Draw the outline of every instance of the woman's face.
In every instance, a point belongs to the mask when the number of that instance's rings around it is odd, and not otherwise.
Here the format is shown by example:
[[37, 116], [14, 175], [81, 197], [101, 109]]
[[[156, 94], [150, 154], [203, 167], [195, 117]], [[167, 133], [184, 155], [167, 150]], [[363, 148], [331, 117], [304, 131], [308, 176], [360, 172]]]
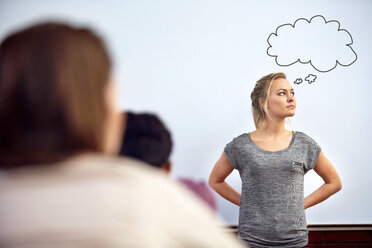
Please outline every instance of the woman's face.
[[277, 79], [272, 82], [270, 93], [268, 100], [268, 109], [272, 118], [284, 118], [294, 116], [296, 107], [296, 101], [294, 95], [294, 90], [288, 81], [288, 80], [281, 78], [282, 79]]

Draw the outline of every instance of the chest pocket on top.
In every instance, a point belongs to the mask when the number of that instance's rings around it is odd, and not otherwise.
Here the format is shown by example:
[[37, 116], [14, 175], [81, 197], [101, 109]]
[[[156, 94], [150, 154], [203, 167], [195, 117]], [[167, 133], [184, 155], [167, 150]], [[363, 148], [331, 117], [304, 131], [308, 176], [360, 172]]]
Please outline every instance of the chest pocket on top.
[[293, 161], [291, 163], [291, 169], [294, 171], [304, 173], [305, 169], [305, 164], [301, 162]]

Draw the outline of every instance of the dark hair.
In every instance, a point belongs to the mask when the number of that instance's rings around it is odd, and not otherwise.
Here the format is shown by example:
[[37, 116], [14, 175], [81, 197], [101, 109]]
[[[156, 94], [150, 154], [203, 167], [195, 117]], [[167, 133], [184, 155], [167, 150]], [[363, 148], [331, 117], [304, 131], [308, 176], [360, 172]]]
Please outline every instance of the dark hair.
[[9, 166], [57, 161], [83, 151], [102, 151], [103, 147], [104, 122], [106, 111], [104, 91], [109, 79], [111, 64], [109, 56], [101, 39], [88, 29], [80, 29], [57, 23], [44, 23], [26, 29], [9, 36], [0, 44], [0, 166]]
[[126, 130], [124, 134], [124, 138], [120, 152], [120, 155], [124, 155], [138, 159], [152, 165], [160, 168], [164, 163], [168, 162], [172, 147], [171, 134], [157, 115], [146, 113], [137, 114], [130, 112], [125, 114], [127, 119], [126, 126]]

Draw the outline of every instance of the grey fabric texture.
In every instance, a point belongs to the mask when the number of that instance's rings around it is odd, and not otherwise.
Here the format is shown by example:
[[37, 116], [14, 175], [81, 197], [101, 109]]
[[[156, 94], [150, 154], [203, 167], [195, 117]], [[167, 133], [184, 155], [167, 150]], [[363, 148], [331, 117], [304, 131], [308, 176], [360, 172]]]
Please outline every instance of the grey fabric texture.
[[304, 207], [304, 175], [310, 170], [314, 168], [321, 150], [320, 146], [311, 138], [307, 135], [301, 132], [293, 132], [291, 143], [288, 147], [282, 150], [273, 152], [264, 150], [258, 147], [251, 139], [249, 133], [242, 134], [226, 145], [224, 151], [229, 161], [233, 167], [239, 171], [242, 182], [242, 187], [239, 218], [239, 225], [238, 230], [240, 238], [252, 247], [303, 247], [307, 245], [308, 241], [308, 233]]

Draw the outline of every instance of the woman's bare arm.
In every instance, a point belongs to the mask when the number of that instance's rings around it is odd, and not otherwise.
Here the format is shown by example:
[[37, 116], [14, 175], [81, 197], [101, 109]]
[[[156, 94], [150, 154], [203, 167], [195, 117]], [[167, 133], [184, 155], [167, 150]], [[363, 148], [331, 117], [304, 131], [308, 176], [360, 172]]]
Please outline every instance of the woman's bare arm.
[[324, 184], [304, 199], [304, 205], [305, 209], [313, 206], [325, 200], [337, 192], [342, 189], [342, 184], [337, 172], [333, 166], [330, 162], [325, 156], [321, 150], [316, 164], [314, 170], [323, 180]]
[[240, 204], [241, 195], [234, 189], [228, 184], [224, 180], [230, 175], [234, 168], [231, 165], [226, 156], [224, 152], [223, 152], [221, 156], [216, 163], [209, 177], [209, 181], [208, 182], [210, 187], [213, 189], [220, 195], [227, 200], [239, 206]]

